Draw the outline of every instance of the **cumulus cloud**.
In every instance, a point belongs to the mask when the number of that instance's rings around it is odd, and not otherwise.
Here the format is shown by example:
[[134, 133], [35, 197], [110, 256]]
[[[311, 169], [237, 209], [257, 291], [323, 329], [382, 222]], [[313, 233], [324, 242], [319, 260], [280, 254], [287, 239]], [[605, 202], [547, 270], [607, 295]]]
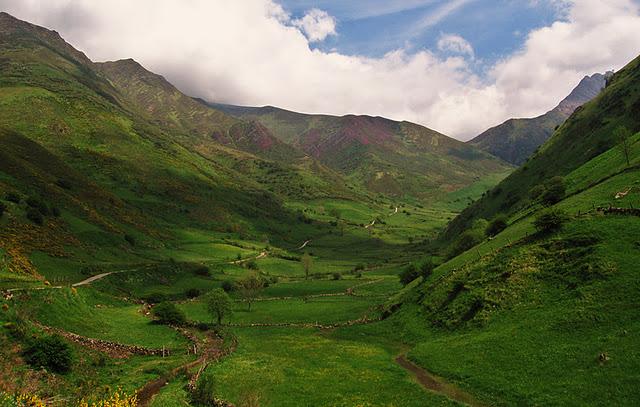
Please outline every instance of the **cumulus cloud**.
[[[67, 40], [96, 60], [109, 60], [133, 57], [151, 70], [163, 75], [186, 93], [215, 101], [247, 105], [274, 105], [305, 112], [337, 114], [352, 113], [378, 115], [417, 122], [461, 139], [466, 139], [513, 116], [533, 116], [549, 110], [571, 90], [584, 75], [620, 68], [640, 53], [640, 13], [633, 0], [550, 0], [562, 5], [564, 11], [557, 22], [528, 33], [521, 50], [476, 74], [471, 68], [467, 50], [458, 41], [459, 56], [423, 50], [415, 52], [399, 49], [376, 59], [314, 49], [309, 44], [334, 34], [336, 25], [324, 21], [331, 16], [310, 16], [308, 25], [292, 19], [284, 9], [272, 0], [185, 0], [111, 0], [107, 2], [91, 0], [0, 0], [0, 8], [26, 20], [58, 30]], [[425, 22], [430, 22], [451, 11], [447, 8]], [[453, 4], [462, 5], [466, 1], [458, 0]], [[445, 48], [451, 50], [450, 41]]]
[[309, 11], [300, 19], [294, 20], [292, 21], [293, 25], [300, 28], [306, 36], [310, 42], [314, 42], [323, 41], [328, 35], [336, 35], [336, 19], [330, 15], [325, 11], [314, 8]]
[[461, 36], [454, 34], [441, 34], [441, 35], [438, 41], [437, 46], [440, 51], [466, 55], [474, 58], [474, 50], [471, 44]]

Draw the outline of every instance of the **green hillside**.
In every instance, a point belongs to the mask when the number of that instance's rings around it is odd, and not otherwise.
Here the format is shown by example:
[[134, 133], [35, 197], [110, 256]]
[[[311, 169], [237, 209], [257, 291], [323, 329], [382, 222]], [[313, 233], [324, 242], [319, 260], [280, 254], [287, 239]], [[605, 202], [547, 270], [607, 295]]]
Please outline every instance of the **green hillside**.
[[[415, 345], [409, 354], [410, 359], [438, 375], [450, 378], [489, 405], [634, 405], [640, 396], [637, 386], [640, 356], [636, 350], [640, 339], [640, 326], [634, 311], [639, 305], [640, 291], [636, 266], [640, 260], [637, 248], [640, 225], [637, 209], [640, 205], [640, 123], [638, 117], [640, 74], [640, 57], [615, 75], [602, 95], [572, 116], [533, 158], [450, 224], [445, 237], [452, 236], [466, 224], [477, 223], [482, 216], [490, 219], [498, 213], [506, 214], [506, 228], [492, 237], [483, 237], [471, 248], [443, 263], [428, 278], [416, 280], [388, 306], [399, 310], [385, 322], [393, 329], [402, 329], [407, 341]], [[563, 176], [567, 191], [554, 203], [530, 201], [527, 193], [532, 186], [558, 174]], [[615, 138], [620, 133], [619, 125], [629, 129], [625, 150]], [[544, 218], [551, 211], [558, 216]]]

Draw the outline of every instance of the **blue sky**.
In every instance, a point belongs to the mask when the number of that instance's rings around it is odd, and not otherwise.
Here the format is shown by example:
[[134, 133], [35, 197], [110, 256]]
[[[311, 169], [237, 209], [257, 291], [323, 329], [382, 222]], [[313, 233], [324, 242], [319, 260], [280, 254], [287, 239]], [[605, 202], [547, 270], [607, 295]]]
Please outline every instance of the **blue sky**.
[[[279, 2], [295, 17], [300, 17], [313, 7], [324, 10], [337, 19], [337, 34], [312, 45], [325, 51], [334, 49], [344, 54], [379, 57], [392, 50], [402, 48], [411, 50], [428, 49], [435, 50], [438, 39], [442, 33], [456, 33], [471, 43], [478, 58], [489, 63], [511, 54], [523, 45], [527, 33], [537, 28], [546, 26], [562, 17], [551, 1], [503, 0], [481, 0], [459, 1], [456, 8], [456, 1], [428, 0], [283, 0]], [[453, 10], [439, 13], [448, 6]], [[426, 20], [431, 24], [420, 24]]]

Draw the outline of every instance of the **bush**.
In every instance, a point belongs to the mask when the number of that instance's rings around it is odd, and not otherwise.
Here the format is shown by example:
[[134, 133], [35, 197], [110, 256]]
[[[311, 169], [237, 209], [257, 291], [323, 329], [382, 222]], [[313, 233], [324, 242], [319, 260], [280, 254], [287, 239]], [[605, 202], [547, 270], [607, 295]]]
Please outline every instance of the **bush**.
[[224, 291], [228, 293], [234, 291], [235, 289], [235, 285], [232, 281], [228, 280], [226, 280], [222, 282], [221, 287]]
[[158, 304], [162, 302], [167, 301], [168, 297], [166, 294], [159, 292], [153, 292], [144, 296], [144, 300], [149, 303], [154, 304]]
[[26, 213], [26, 217], [35, 224], [40, 226], [44, 224], [44, 219], [41, 213], [35, 208], [29, 208]]
[[333, 280], [341, 280], [342, 278], [342, 277], [341, 273], [338, 272], [334, 272], [332, 275]]
[[546, 185], [544, 193], [541, 196], [542, 201], [545, 205], [549, 206], [559, 202], [565, 197], [566, 191], [566, 187], [563, 177], [557, 176], [548, 181]]
[[497, 235], [504, 230], [508, 226], [506, 217], [502, 216], [498, 216], [486, 227], [485, 233], [487, 236], [492, 237]]
[[185, 296], [188, 298], [196, 298], [200, 296], [202, 291], [196, 288], [191, 288], [185, 291]]
[[557, 210], [546, 210], [542, 212], [538, 215], [534, 221], [534, 225], [539, 233], [550, 233], [555, 232], [561, 230], [564, 225], [568, 220], [568, 217], [564, 211], [556, 209]]
[[209, 268], [205, 265], [198, 265], [194, 270], [194, 274], [201, 276], [208, 277], [210, 276], [210, 272]]
[[246, 261], [245, 266], [246, 268], [252, 270], [258, 270], [258, 268], [259, 268], [257, 263], [255, 260], [251, 260], [247, 262]]
[[407, 285], [416, 279], [420, 276], [420, 273], [418, 269], [415, 264], [410, 264], [405, 268], [399, 276], [400, 280], [401, 283], [405, 286]]
[[529, 195], [531, 200], [536, 201], [544, 194], [545, 190], [545, 189], [544, 185], [536, 185], [529, 191]]
[[454, 257], [469, 250], [479, 243], [481, 240], [478, 234], [474, 231], [466, 231], [457, 239], [453, 246], [452, 251], [450, 257]]
[[7, 193], [5, 197], [7, 201], [9, 201], [18, 204], [22, 201], [21, 200], [20, 196], [15, 193], [9, 192], [11, 193]]
[[200, 378], [197, 382], [195, 387], [192, 392], [191, 396], [191, 400], [195, 405], [202, 406], [214, 406], [218, 405], [218, 401], [215, 397], [215, 382], [213, 376], [205, 373]]
[[419, 268], [419, 274], [424, 278], [422, 279], [426, 279], [431, 276], [435, 267], [435, 266], [431, 259], [429, 259], [421, 264]]
[[1, 202], [0, 203], [0, 218], [2, 217], [4, 213], [7, 208], [5, 204]]
[[124, 240], [128, 242], [131, 246], [135, 246], [136, 242], [136, 241], [135, 237], [129, 234], [125, 234], [124, 236]]
[[23, 357], [28, 364], [35, 368], [44, 367], [53, 372], [63, 374], [70, 371], [72, 362], [72, 352], [70, 347], [59, 335], [51, 335], [32, 339], [28, 344], [26, 348], [23, 352]]
[[49, 213], [49, 209], [45, 203], [39, 199], [34, 197], [31, 197], [26, 200], [27, 205], [32, 208], [36, 209], [44, 216], [48, 216], [50, 212]]
[[186, 322], [186, 318], [185, 314], [172, 303], [168, 302], [162, 302], [153, 308], [153, 314], [157, 322], [161, 324], [170, 325], [182, 325]]

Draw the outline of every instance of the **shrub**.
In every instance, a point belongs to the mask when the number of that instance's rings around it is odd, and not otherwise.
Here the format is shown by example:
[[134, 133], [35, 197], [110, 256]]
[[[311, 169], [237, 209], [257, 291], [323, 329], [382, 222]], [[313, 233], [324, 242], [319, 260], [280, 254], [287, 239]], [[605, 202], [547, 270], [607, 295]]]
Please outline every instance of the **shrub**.
[[561, 230], [564, 225], [568, 220], [568, 217], [564, 211], [556, 209], [554, 210], [549, 209], [542, 212], [538, 215], [534, 221], [534, 225], [539, 233], [550, 233]]
[[58, 187], [68, 190], [70, 190], [72, 187], [71, 183], [68, 180], [60, 178], [62, 179], [59, 179], [55, 182]]
[[186, 321], [186, 316], [181, 310], [177, 308], [175, 304], [168, 302], [162, 302], [153, 308], [153, 314], [157, 322], [161, 324], [170, 325], [183, 325]]
[[218, 401], [215, 397], [215, 382], [213, 376], [207, 374], [203, 374], [197, 382], [191, 394], [191, 400], [195, 405], [202, 406], [214, 406], [219, 405]]
[[125, 241], [127, 241], [131, 246], [135, 246], [136, 242], [136, 241], [135, 237], [129, 234], [125, 234], [124, 237]]
[[226, 280], [222, 282], [221, 287], [224, 291], [228, 293], [234, 291], [235, 289], [235, 285], [232, 281], [228, 280]]
[[23, 352], [23, 357], [28, 364], [35, 368], [44, 367], [56, 373], [64, 374], [70, 371], [72, 362], [72, 352], [70, 347], [59, 335], [51, 335], [32, 339], [28, 344], [26, 348]]
[[481, 240], [478, 234], [474, 231], [466, 231], [457, 239], [453, 246], [452, 251], [450, 257], [454, 257], [462, 253], [463, 253], [477, 245]]
[[205, 265], [198, 265], [194, 270], [194, 274], [201, 276], [208, 277], [210, 276], [210, 272], [209, 268]]
[[7, 193], [5, 197], [7, 201], [9, 201], [18, 204], [22, 201], [21, 200], [20, 196], [15, 193], [9, 192], [11, 193]]
[[7, 208], [5, 204], [1, 202], [0, 203], [0, 218], [2, 217], [4, 213]]
[[548, 181], [546, 185], [544, 193], [541, 196], [543, 203], [548, 206], [552, 205], [561, 201], [565, 197], [566, 191], [566, 187], [563, 177], [557, 176]]
[[31, 197], [26, 200], [27, 205], [32, 208], [36, 209], [44, 216], [48, 216], [49, 214], [49, 209], [45, 203], [39, 199], [34, 197]]
[[508, 226], [506, 217], [502, 216], [498, 216], [486, 227], [485, 233], [487, 236], [492, 237], [497, 235], [504, 230]]
[[420, 275], [419, 271], [415, 264], [412, 263], [405, 268], [399, 276], [400, 280], [401, 283], [405, 286], [407, 285], [419, 277]]
[[196, 288], [191, 288], [185, 291], [185, 296], [188, 298], [196, 298], [200, 296], [202, 291]]
[[152, 304], [158, 304], [167, 300], [168, 296], [166, 294], [159, 292], [154, 292], [150, 293], [144, 297], [145, 301]]
[[334, 272], [332, 275], [333, 280], [341, 280], [342, 278], [342, 277], [341, 273], [338, 272]]
[[60, 216], [61, 214], [61, 213], [58, 207], [54, 206], [51, 207], [51, 212], [52, 216], [56, 217], [56, 218]]
[[26, 213], [26, 217], [35, 224], [38, 225], [43, 225], [44, 221], [44, 219], [41, 213], [35, 208], [29, 208]]
[[531, 200], [536, 201], [540, 198], [545, 191], [545, 186], [539, 184], [535, 186], [529, 191], [529, 196]]
[[435, 266], [431, 259], [429, 259], [421, 264], [419, 268], [419, 275], [423, 277], [423, 279], [426, 279], [431, 276], [435, 267]]
[[257, 263], [255, 260], [251, 260], [247, 262], [246, 261], [245, 266], [246, 268], [252, 270], [258, 270], [258, 268], [259, 268]]

